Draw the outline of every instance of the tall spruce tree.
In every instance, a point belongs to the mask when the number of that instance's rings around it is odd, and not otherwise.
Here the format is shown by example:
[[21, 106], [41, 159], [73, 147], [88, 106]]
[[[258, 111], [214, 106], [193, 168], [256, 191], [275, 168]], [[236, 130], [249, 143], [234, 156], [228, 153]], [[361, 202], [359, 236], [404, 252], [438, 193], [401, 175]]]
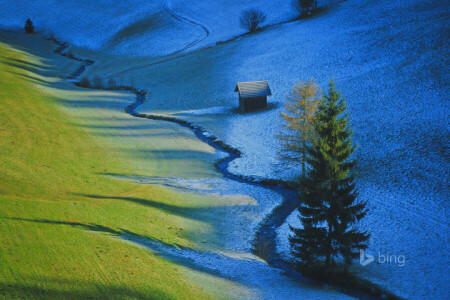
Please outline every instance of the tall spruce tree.
[[327, 92], [320, 103], [316, 114], [315, 129], [319, 137], [309, 150], [308, 164], [312, 167], [307, 176], [302, 182], [302, 199], [298, 209], [300, 213], [303, 229], [293, 229], [294, 235], [290, 238], [293, 254], [302, 259], [308, 258], [304, 253], [311, 252], [314, 258], [325, 258], [325, 266], [330, 267], [334, 262], [334, 258], [341, 254], [347, 267], [351, 263], [352, 259], [358, 257], [360, 249], [367, 249], [368, 232], [361, 232], [356, 227], [357, 222], [367, 214], [366, 203], [356, 201], [355, 175], [352, 171], [356, 161], [349, 159], [355, 150], [352, 140], [352, 131], [349, 125], [349, 116], [345, 113], [346, 109], [345, 101], [336, 89], [332, 79]]
[[291, 166], [301, 162], [302, 170], [302, 178], [306, 173], [306, 160], [308, 153], [308, 149], [311, 145], [313, 140], [317, 137], [314, 126], [314, 116], [321, 99], [321, 92], [318, 85], [311, 79], [305, 82], [301, 81], [295, 84], [293, 90], [286, 98], [287, 101], [284, 104], [284, 111], [281, 115], [285, 123], [285, 131], [278, 136], [281, 146], [281, 150], [279, 156], [280, 160], [284, 163]]

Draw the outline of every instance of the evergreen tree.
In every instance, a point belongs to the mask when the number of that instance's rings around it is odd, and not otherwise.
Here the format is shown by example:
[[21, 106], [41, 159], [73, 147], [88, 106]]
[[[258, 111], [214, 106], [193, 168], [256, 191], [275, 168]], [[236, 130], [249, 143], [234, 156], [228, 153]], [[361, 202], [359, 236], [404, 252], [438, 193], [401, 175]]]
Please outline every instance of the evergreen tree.
[[117, 88], [117, 84], [114, 78], [110, 78], [108, 81], [108, 85], [109, 89], [115, 89]]
[[[356, 227], [357, 222], [366, 215], [365, 203], [356, 201], [355, 175], [352, 170], [356, 163], [349, 158], [355, 150], [352, 140], [352, 131], [349, 126], [349, 118], [347, 114], [345, 101], [336, 89], [333, 80], [331, 80], [328, 91], [319, 105], [316, 115], [315, 129], [319, 137], [313, 144], [309, 151], [308, 164], [312, 167], [307, 176], [302, 182], [302, 201], [299, 207], [303, 228], [294, 230], [290, 241], [298, 242], [295, 248], [301, 259], [301, 254], [310, 251], [325, 258], [325, 263], [327, 267], [334, 263], [334, 258], [338, 255], [342, 256], [347, 267], [359, 254], [359, 249], [366, 249], [369, 233], [359, 231]], [[318, 242], [320, 252], [310, 246]], [[317, 233], [320, 240], [315, 239]]]
[[33, 24], [31, 20], [28, 18], [26, 21], [24, 28], [25, 32], [29, 34], [35, 33], [34, 32], [34, 28], [35, 29]]
[[86, 88], [90, 88], [91, 86], [91, 85], [90, 81], [88, 77], [83, 77], [77, 84], [77, 86]]
[[102, 89], [103, 87], [103, 79], [99, 76], [97, 75], [93, 78], [92, 83], [92, 87], [96, 89]]
[[315, 8], [317, 8], [317, 2], [314, 0], [292, 0], [291, 2], [291, 6], [299, 13], [300, 17], [303, 16], [308, 15], [310, 11], [310, 9]]
[[309, 265], [317, 260], [325, 254], [323, 245], [323, 241], [326, 236], [326, 230], [303, 221], [302, 217], [299, 217], [303, 224], [303, 228], [294, 228], [290, 226], [290, 229], [294, 235], [290, 235], [289, 240], [291, 248], [291, 252], [295, 258], [299, 259], [303, 265]]
[[317, 136], [314, 127], [314, 115], [321, 99], [320, 94], [320, 89], [313, 79], [306, 82], [299, 81], [294, 87], [291, 93], [284, 104], [285, 112], [282, 113], [282, 117], [285, 123], [286, 131], [278, 136], [281, 146], [281, 150], [279, 157], [283, 163], [289, 164], [292, 163], [301, 163], [302, 167], [302, 178], [306, 173], [306, 161], [308, 149], [313, 141]]

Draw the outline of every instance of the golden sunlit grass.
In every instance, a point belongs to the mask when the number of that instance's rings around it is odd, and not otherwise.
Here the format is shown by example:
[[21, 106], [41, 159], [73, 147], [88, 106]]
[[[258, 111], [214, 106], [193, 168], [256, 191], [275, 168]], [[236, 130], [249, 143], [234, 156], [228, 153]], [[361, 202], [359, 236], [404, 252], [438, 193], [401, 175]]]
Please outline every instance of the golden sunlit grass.
[[[189, 299], [226, 297], [237, 285], [207, 274], [197, 272], [163, 259], [142, 248], [131, 245], [117, 238], [123, 231], [165, 242], [194, 247], [196, 238], [205, 238], [211, 234], [211, 225], [195, 216], [195, 212], [184, 211], [182, 207], [211, 205], [211, 199], [188, 193], [177, 193], [159, 186], [134, 184], [129, 181], [114, 179], [111, 175], [179, 176], [184, 172], [191, 172], [192, 177], [213, 175], [211, 160], [216, 158], [214, 151], [200, 142], [177, 138], [171, 127], [150, 127], [114, 108], [124, 106], [130, 99], [130, 95], [76, 89], [45, 72], [48, 67], [43, 59], [0, 42], [0, 280], [0, 294], [8, 298], [83, 298], [90, 297], [113, 298], [184, 298]], [[104, 107], [98, 106], [99, 101], [111, 101]]]

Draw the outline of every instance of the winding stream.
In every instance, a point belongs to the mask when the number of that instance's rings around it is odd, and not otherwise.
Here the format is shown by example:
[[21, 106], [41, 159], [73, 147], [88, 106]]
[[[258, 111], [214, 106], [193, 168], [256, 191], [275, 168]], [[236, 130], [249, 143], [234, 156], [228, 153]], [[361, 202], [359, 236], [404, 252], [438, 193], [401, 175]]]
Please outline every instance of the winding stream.
[[[171, 117], [158, 115], [136, 113], [136, 109], [145, 102], [145, 92], [141, 91], [136, 91], [136, 101], [126, 108], [125, 112], [133, 116], [148, 119], [166, 121], [176, 123], [193, 131], [197, 138], [219, 151], [228, 153], [228, 156], [215, 163], [216, 170], [226, 178], [236, 181], [269, 189], [281, 194], [284, 200], [270, 215], [266, 217], [260, 225], [255, 237], [253, 244], [253, 252], [261, 258], [265, 260], [271, 265], [293, 274], [293, 269], [279, 257], [276, 251], [276, 230], [284, 223], [286, 219], [297, 207], [297, 191], [284, 186], [278, 186], [274, 184], [266, 183], [262, 180], [257, 180], [235, 174], [229, 171], [228, 167], [231, 162], [241, 156], [241, 152], [237, 149], [230, 146], [218, 139], [203, 128], [193, 123], [183, 120]], [[294, 277], [305, 279], [300, 273], [296, 272]]]
[[[271, 190], [283, 196], [283, 202], [273, 210], [259, 225], [253, 241], [253, 253], [264, 260], [272, 267], [281, 270], [283, 274], [294, 280], [308, 283], [320, 287], [320, 284], [306, 277], [299, 272], [295, 270], [293, 266], [281, 259], [276, 250], [276, 242], [277, 230], [285, 221], [288, 216], [296, 209], [298, 193], [294, 188], [289, 187], [289, 183], [270, 179], [248, 177], [233, 173], [228, 170], [229, 163], [241, 156], [241, 151], [225, 143], [200, 126], [188, 121], [168, 116], [136, 113], [136, 110], [144, 103], [147, 92], [143, 90], [136, 90], [133, 88], [124, 86], [120, 89], [130, 91], [136, 95], [136, 101], [125, 108], [125, 112], [134, 117], [170, 122], [175, 123], [187, 128], [191, 129], [198, 139], [206, 143], [218, 151], [226, 152], [228, 156], [216, 162], [215, 166], [217, 171], [222, 174], [225, 178], [238, 182], [261, 187]], [[50, 40], [59, 46], [53, 51], [56, 53], [66, 57], [81, 62], [80, 67], [70, 76], [66, 80], [75, 84], [79, 78], [94, 61], [67, 55], [63, 52], [68, 48], [69, 44], [52, 38]], [[361, 299], [374, 299], [358, 290], [342, 288], [338, 286], [332, 286], [335, 290], [347, 295]], [[140, 241], [124, 235], [124, 239], [128, 239], [145, 246], [148, 241]]]

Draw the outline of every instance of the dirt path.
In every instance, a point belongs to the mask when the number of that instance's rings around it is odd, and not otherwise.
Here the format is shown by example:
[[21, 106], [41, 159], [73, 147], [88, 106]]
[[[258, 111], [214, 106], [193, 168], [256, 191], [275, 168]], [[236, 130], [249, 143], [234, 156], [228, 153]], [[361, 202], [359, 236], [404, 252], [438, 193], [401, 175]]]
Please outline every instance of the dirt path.
[[168, 55], [176, 54], [186, 50], [196, 45], [204, 40], [209, 36], [210, 32], [210, 30], [204, 25], [194, 20], [193, 20], [186, 16], [176, 12], [170, 8], [168, 4], [169, 0], [166, 0], [161, 3], [161, 9], [166, 13], [172, 17], [180, 22], [187, 24], [190, 24], [200, 28], [204, 32], [204, 36], [201, 38], [195, 40], [185, 46], [184, 47], [169, 54]]

